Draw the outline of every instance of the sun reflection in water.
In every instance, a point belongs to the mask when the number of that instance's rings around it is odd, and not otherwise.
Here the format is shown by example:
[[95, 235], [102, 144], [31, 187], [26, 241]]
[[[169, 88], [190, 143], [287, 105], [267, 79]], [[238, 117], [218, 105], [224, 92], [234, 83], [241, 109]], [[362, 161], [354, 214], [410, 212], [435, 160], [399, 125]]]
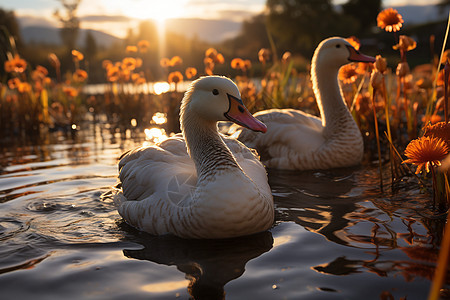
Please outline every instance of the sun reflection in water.
[[159, 95], [160, 95], [169, 91], [170, 90], [170, 86], [168, 82], [155, 82], [153, 86], [153, 90], [154, 94]]
[[167, 122], [167, 118], [165, 113], [157, 112], [152, 117], [152, 123], [159, 125], [163, 124]]
[[284, 235], [282, 236], [274, 237], [273, 246], [273, 248], [275, 248], [284, 244], [286, 244], [290, 242], [292, 240], [292, 236], [288, 235]]
[[158, 293], [174, 291], [184, 288], [185, 288], [189, 285], [189, 281], [187, 280], [182, 280], [180, 281], [169, 281], [165, 282], [148, 284], [141, 287], [141, 289], [147, 292], [154, 293]]
[[147, 146], [159, 143], [167, 139], [168, 137], [164, 129], [153, 127], [154, 128], [146, 129], [144, 130], [146, 137], [147, 142], [144, 142], [144, 146]]

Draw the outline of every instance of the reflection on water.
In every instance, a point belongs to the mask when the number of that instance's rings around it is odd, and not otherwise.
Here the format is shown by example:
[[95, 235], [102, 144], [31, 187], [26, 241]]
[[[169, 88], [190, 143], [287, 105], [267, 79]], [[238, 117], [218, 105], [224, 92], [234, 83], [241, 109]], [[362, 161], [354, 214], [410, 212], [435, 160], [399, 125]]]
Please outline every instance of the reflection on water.
[[[0, 292], [5, 299], [125, 299], [224, 299], [356, 299], [368, 294], [377, 299], [382, 295], [391, 295], [396, 299], [406, 296], [409, 300], [426, 298], [438, 251], [444, 219], [429, 210], [430, 195], [421, 191], [413, 179], [406, 178], [393, 191], [378, 192], [377, 168], [363, 167], [324, 171], [296, 172], [269, 170], [269, 178], [276, 206], [276, 222], [271, 230], [251, 237], [214, 241], [192, 241], [169, 237], [153, 237], [132, 229], [122, 222], [110, 199], [99, 197], [116, 183], [117, 159], [123, 151], [167, 136], [158, 126], [143, 132], [137, 128], [122, 135], [107, 124], [80, 130], [75, 139], [56, 133], [37, 144], [3, 147], [0, 159]], [[450, 276], [447, 276], [447, 284], [441, 293], [448, 293]], [[163, 119], [164, 115], [158, 115], [155, 124]]]
[[[131, 258], [150, 261], [170, 266], [175, 265], [179, 271], [183, 272], [188, 280], [187, 288], [190, 296], [194, 299], [225, 299], [224, 286], [230, 281], [239, 277], [244, 273], [246, 263], [250, 260], [259, 256], [272, 248], [273, 238], [269, 231], [251, 236], [224, 240], [186, 240], [170, 236], [160, 237], [154, 237], [145, 235], [137, 242], [145, 247], [138, 250], [124, 250], [124, 255]], [[150, 292], [168, 291], [176, 289], [183, 285], [184, 281], [171, 281], [154, 284], [149, 284], [143, 287]]]

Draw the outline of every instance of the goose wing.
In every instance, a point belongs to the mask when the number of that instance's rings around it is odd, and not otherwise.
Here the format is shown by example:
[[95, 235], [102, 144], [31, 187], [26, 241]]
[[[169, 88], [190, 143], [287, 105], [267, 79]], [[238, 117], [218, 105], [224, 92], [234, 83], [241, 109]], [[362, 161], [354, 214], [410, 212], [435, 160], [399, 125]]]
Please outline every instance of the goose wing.
[[261, 134], [245, 129], [238, 130], [235, 135], [238, 139], [248, 146], [257, 149], [264, 160], [269, 157], [277, 157], [282, 156], [283, 149], [287, 148], [295, 150], [296, 152], [307, 153], [318, 150], [325, 142], [323, 134], [323, 128], [321, 119], [298, 110], [288, 109], [272, 109], [256, 113], [254, 116], [264, 123], [265, 123], [268, 129], [265, 134]]
[[158, 146], [140, 147], [129, 151], [123, 154], [119, 162], [119, 179], [123, 195], [122, 200], [131, 201], [138, 201], [149, 198], [153, 195], [158, 194], [177, 205], [182, 201], [187, 201], [196, 185], [197, 177], [194, 164], [192, 160], [187, 154], [185, 142], [181, 135], [176, 135], [159, 144]]

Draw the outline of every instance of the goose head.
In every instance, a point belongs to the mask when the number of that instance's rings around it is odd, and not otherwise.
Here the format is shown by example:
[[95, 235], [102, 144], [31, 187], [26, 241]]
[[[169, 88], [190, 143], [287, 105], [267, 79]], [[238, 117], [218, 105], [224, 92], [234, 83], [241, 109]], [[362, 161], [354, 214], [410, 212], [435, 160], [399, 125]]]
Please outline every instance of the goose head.
[[375, 62], [375, 58], [370, 56], [365, 55], [361, 53], [357, 50], [347, 41], [343, 38], [337, 37], [334, 37], [323, 40], [319, 45], [315, 51], [313, 59], [312, 65], [317, 67], [320, 65], [325, 65], [331, 67], [329, 68], [338, 69], [342, 66], [351, 62], [364, 62], [371, 63]]
[[198, 118], [208, 122], [226, 121], [230, 121], [254, 131], [266, 132], [267, 128], [264, 124], [252, 116], [243, 103], [238, 88], [235, 83], [226, 77], [218, 76], [206, 76], [198, 79], [191, 83], [182, 101], [180, 116], [182, 122], [186, 118], [186, 114], [191, 114]]

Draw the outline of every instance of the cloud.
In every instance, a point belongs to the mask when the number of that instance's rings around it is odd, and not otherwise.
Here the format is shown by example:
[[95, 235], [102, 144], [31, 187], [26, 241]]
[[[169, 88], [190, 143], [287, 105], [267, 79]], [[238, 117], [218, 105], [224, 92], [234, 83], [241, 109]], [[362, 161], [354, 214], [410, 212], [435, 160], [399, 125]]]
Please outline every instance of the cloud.
[[50, 20], [46, 18], [40, 17], [31, 16], [23, 15], [19, 15], [21, 16], [17, 16], [17, 19], [19, 24], [22, 28], [25, 27], [35, 26], [44, 27], [54, 27], [58, 25], [59, 24], [55, 21], [57, 20]]
[[80, 17], [80, 20], [84, 22], [100, 23], [109, 22], [128, 22], [132, 20], [132, 19], [126, 16], [120, 15], [88, 15]]
[[240, 21], [251, 18], [251, 17], [255, 15], [255, 12], [251, 11], [235, 10], [222, 10], [217, 12], [218, 16], [218, 19], [233, 20]]

